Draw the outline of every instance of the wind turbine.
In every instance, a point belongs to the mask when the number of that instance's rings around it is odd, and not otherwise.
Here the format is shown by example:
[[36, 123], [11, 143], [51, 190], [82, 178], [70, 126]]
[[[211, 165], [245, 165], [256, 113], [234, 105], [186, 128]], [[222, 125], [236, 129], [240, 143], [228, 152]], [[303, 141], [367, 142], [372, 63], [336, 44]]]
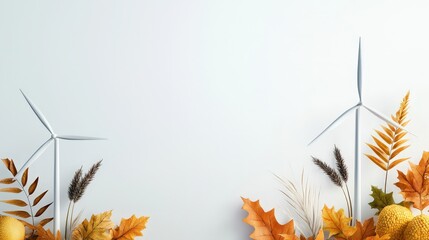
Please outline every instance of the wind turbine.
[[353, 203], [354, 207], [354, 211], [353, 213], [355, 220], [361, 221], [361, 156], [360, 133], [360, 112], [361, 108], [365, 109], [378, 118], [398, 128], [406, 130], [403, 127], [384, 116], [377, 111], [363, 104], [362, 97], [362, 75], [361, 52], [361, 40], [359, 37], [358, 63], [357, 70], [357, 87], [359, 100], [358, 103], [345, 111], [338, 117], [316, 137], [307, 145], [311, 145], [313, 143], [329, 130], [333, 128], [337, 123], [340, 120], [355, 110], [355, 134], [354, 175], [354, 198]]
[[68, 135], [57, 135], [53, 130], [49, 123], [46, 119], [42, 113], [31, 101], [24, 93], [22, 90], [20, 90], [25, 99], [33, 111], [40, 121], [51, 134], [50, 138], [41, 145], [31, 156], [19, 171], [16, 176], [20, 176], [27, 168], [35, 162], [48, 147], [53, 140], [54, 144], [54, 206], [54, 232], [56, 233], [60, 228], [60, 171], [59, 148], [59, 140], [106, 140], [102, 138], [80, 136]]

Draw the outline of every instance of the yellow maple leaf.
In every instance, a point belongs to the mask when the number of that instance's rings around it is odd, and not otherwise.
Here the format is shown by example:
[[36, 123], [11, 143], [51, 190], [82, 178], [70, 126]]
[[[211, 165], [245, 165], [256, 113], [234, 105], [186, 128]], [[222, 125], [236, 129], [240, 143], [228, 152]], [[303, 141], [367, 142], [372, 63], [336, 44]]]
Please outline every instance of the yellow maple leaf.
[[349, 218], [345, 217], [343, 208], [338, 211], [339, 212], [335, 212], [335, 210], [333, 206], [330, 210], [325, 204], [324, 207], [322, 211], [323, 225], [323, 229], [329, 232], [329, 237], [334, 236], [334, 235], [340, 238], [346, 238], [350, 237], [356, 232], [356, 228], [352, 227], [349, 225], [351, 218]]
[[73, 231], [72, 236], [72, 240], [111, 240], [111, 236], [110, 231], [114, 226], [113, 222], [110, 219], [112, 212], [108, 211], [97, 215], [93, 215], [89, 221], [86, 219]]
[[112, 230], [112, 240], [127, 240], [134, 239], [134, 237], [139, 236], [143, 236], [142, 231], [146, 228], [146, 224], [149, 218], [150, 217], [145, 217], [143, 216], [139, 218], [138, 218], [134, 215], [133, 215], [128, 219], [122, 219], [121, 222], [119, 226]]
[[293, 220], [285, 224], [279, 224], [275, 217], [274, 212], [274, 208], [266, 213], [259, 204], [259, 200], [254, 202], [248, 199], [242, 198], [244, 203], [242, 208], [250, 214], [242, 221], [254, 227], [254, 232], [249, 236], [255, 240], [280, 240], [283, 238], [281, 235], [285, 236], [290, 235], [294, 236], [295, 233], [294, 228], [294, 224]]

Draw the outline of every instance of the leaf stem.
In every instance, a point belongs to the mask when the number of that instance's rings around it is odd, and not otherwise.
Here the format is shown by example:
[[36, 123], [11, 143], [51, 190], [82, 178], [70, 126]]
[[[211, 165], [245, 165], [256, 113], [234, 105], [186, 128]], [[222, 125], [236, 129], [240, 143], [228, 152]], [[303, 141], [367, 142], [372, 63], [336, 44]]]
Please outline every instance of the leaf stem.
[[31, 213], [32, 223], [33, 227], [35, 223], [34, 219], [34, 216], [31, 202], [29, 198], [29, 196], [27, 192], [24, 187], [19, 180], [16, 180], [16, 181], [19, 185], [22, 188], [27, 200], [30, 211]]
[[72, 202], [73, 201], [70, 201], [68, 207], [66, 218], [65, 227], [65, 236], [64, 234], [65, 240], [69, 239], [68, 238], [68, 234], [67, 236], [68, 231], [68, 227], [69, 215]]
[[351, 214], [350, 215], [352, 216], [349, 216], [353, 218], [353, 209], [352, 202], [350, 194], [349, 189], [346, 183], [345, 182], [346, 191], [347, 189], [348, 200], [350, 204], [350, 210]]
[[[385, 176], [384, 191], [385, 195], [387, 192], [387, 187], [388, 173], [388, 169], [385, 171]], [[390, 164], [388, 164], [388, 168], [389, 167]]]
[[347, 195], [345, 191], [343, 186], [341, 186], [341, 189], [344, 195], [346, 202], [347, 206], [348, 216], [351, 217], [350, 206], [350, 204], [348, 200]]

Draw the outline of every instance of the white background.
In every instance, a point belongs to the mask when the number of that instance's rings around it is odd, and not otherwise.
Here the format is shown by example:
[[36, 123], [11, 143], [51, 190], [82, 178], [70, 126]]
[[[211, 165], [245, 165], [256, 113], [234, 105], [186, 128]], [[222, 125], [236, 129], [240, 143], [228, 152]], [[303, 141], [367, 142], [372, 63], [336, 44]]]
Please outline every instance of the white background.
[[[242, 1], [235, 0], [195, 1], [161, 0], [151, 1], [9, 1], [0, 1], [0, 156], [13, 158], [19, 166], [50, 136], [28, 107], [18, 89], [22, 88], [44, 113], [58, 134], [78, 134], [107, 137], [107, 142], [61, 142], [62, 213], [66, 210], [67, 200], [66, 189], [75, 170], [81, 166], [86, 170], [99, 159], [104, 159], [103, 167], [77, 207], [86, 216], [113, 208], [115, 222], [134, 213], [151, 217], [144, 238], [157, 240], [178, 239], [232, 240], [247, 239], [252, 230], [241, 221], [247, 215], [241, 208], [241, 196], [260, 199], [265, 209], [285, 207], [272, 172], [294, 180], [304, 168], [314, 186], [321, 189], [322, 203], [344, 208], [342, 196], [311, 163], [310, 156], [314, 155], [332, 163], [331, 153], [334, 143], [340, 148], [352, 170], [354, 118], [350, 116], [337, 128], [311, 147], [306, 144], [338, 115], [357, 101], [356, 82], [356, 68], [358, 37], [363, 37], [364, 102], [387, 115], [394, 112], [406, 91], [411, 90], [410, 128], [419, 138], [412, 138], [412, 147], [405, 153], [417, 161], [429, 142], [427, 123], [429, 96], [429, 63], [428, 4], [424, 1], [292, 1], [288, 0]], [[366, 205], [371, 184], [382, 186], [383, 172], [363, 157], [364, 180], [363, 187], [365, 218], [375, 213]], [[52, 146], [31, 169], [31, 177], [41, 176], [39, 191], [52, 188]], [[364, 111], [362, 135], [365, 142], [370, 141], [370, 134], [381, 122]], [[397, 175], [392, 172], [389, 189], [398, 192], [392, 185]], [[289, 218], [278, 210], [279, 220], [284, 221]], [[8, 194], [0, 194], [1, 199], [10, 198]], [[2, 203], [0, 209], [5, 211], [9, 207]], [[0, 176], [9, 176], [3, 168]]]

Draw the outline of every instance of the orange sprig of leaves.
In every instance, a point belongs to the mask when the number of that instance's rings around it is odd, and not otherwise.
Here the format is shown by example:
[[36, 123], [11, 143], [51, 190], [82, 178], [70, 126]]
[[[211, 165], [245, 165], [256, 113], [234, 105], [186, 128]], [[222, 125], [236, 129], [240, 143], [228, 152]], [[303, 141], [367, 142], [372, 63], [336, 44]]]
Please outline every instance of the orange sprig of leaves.
[[267, 212], [266, 213], [260, 205], [258, 200], [254, 202], [246, 198], [242, 198], [244, 204], [243, 205], [242, 209], [249, 213], [247, 217], [243, 219], [244, 222], [254, 227], [254, 232], [249, 237], [255, 240], [282, 240], [286, 236], [290, 235], [295, 236], [294, 224], [293, 220], [283, 225], [279, 223], [275, 217], [274, 212], [274, 208]]
[[406, 174], [398, 170], [398, 182], [394, 184], [401, 189], [401, 193], [405, 201], [413, 202], [413, 207], [421, 211], [429, 205], [429, 167], [429, 152], [423, 152], [422, 157], [418, 165], [409, 162], [410, 168]]

